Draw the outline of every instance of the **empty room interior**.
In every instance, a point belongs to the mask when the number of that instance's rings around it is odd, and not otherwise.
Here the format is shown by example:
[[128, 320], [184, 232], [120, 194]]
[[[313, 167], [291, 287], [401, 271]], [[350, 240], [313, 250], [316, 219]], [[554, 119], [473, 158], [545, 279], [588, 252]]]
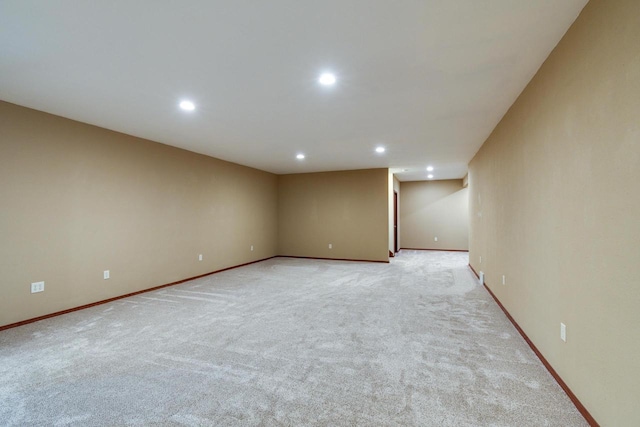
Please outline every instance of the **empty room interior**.
[[640, 422], [640, 191], [640, 0], [387, 1], [383, 0], [234, 2], [74, 1], [0, 1], [0, 425], [500, 426], [639, 426]]

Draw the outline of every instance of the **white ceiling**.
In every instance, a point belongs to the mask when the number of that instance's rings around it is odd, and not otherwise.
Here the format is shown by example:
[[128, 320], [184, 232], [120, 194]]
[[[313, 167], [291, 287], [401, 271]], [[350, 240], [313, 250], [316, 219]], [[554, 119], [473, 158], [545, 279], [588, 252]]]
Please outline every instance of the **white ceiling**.
[[[0, 96], [2, 100], [279, 174], [384, 167], [395, 168], [401, 181], [426, 179], [425, 167], [433, 164], [435, 179], [462, 178], [470, 160], [581, 11], [587, 0], [268, 0], [206, 0], [196, 1], [120, 0], [80, 1], [4, 0], [0, 2]], [[333, 88], [322, 87], [316, 82], [320, 72], [331, 69], [339, 80]], [[184, 113], [176, 105], [187, 97], [198, 106], [193, 113]], [[388, 148], [382, 156], [373, 151], [378, 144]], [[307, 156], [303, 162], [294, 157], [301, 151]]]

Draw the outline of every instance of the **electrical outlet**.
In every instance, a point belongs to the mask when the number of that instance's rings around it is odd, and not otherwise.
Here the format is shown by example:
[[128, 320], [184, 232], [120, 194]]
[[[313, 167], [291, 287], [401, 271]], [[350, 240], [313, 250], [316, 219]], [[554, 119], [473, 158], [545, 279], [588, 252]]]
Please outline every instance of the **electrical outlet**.
[[254, 251], [254, 247], [255, 246], [251, 245], [250, 250], [253, 251]]
[[562, 341], [566, 342], [566, 326], [565, 324], [561, 322], [560, 327], [560, 337]]
[[203, 260], [203, 255], [201, 254], [199, 254], [198, 260], [201, 261]]
[[35, 282], [31, 284], [31, 293], [36, 293], [45, 291], [44, 290], [44, 288], [45, 282], [43, 281], [39, 282]]
[[110, 272], [109, 270], [105, 270], [103, 274], [104, 281], [105, 280], [106, 280], [110, 278]]
[[438, 241], [438, 237], [434, 237], [434, 241], [437, 242]]
[[502, 275], [502, 285], [506, 285], [506, 280], [505, 275]]
[[328, 246], [329, 249], [332, 249], [332, 245], [331, 242]]

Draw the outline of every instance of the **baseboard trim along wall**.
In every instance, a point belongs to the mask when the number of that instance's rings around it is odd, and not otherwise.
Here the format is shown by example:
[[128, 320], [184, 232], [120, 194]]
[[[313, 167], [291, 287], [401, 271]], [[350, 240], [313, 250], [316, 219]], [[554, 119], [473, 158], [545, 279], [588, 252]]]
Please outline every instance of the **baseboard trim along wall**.
[[60, 311], [10, 324], [2, 326], [0, 326], [0, 331], [17, 327], [54, 317], [73, 312], [89, 308], [125, 298], [157, 290], [163, 288], [180, 284], [192, 280], [229, 270], [268, 260], [277, 257], [275, 256], [270, 257], [234, 266], [199, 275], [174, 282], [122, 295], [107, 299], [84, 305]]
[[469, 250], [451, 249], [438, 249], [420, 248], [402, 248], [399, 250], [411, 250], [430, 251], [436, 251], [455, 252], [469, 252]]
[[[599, 427], [599, 425], [586, 408], [554, 369], [525, 333], [496, 296], [487, 285], [486, 282], [482, 284], [501, 309], [509, 320], [527, 343], [542, 363], [564, 391], [591, 427]], [[469, 263], [469, 267], [479, 280], [479, 275]]]
[[354, 259], [332, 258], [317, 257], [295, 256], [283, 255], [279, 255], [276, 257], [289, 258], [305, 259], [322, 260], [343, 261], [352, 262], [360, 262], [383, 263], [389, 263], [389, 261], [376, 260], [358, 259]]
[[157, 290], [163, 288], [180, 284], [185, 282], [225, 271], [242, 267], [256, 263], [279, 257], [290, 258], [329, 260], [357, 262], [389, 263], [389, 261], [367, 260], [345, 259], [308, 257], [296, 256], [281, 256], [277, 255], [270, 257], [253, 261], [203, 274], [162, 285], [118, 296], [88, 304], [60, 311], [10, 324], [2, 326], [0, 326], [0, 331], [6, 330], [54, 317], [81, 310], [104, 304], [121, 299]]

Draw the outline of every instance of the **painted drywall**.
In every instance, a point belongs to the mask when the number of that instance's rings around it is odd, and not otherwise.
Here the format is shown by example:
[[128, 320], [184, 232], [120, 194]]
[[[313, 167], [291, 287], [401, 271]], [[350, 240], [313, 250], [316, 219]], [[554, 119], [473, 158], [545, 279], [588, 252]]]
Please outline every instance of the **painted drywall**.
[[388, 203], [389, 215], [389, 246], [388, 250], [392, 255], [394, 252], [394, 210], [394, 193], [398, 193], [398, 248], [396, 249], [400, 250], [400, 220], [399, 216], [400, 194], [400, 183], [389, 169], [389, 199]]
[[381, 261], [388, 261], [388, 169], [372, 169], [366, 170], [283, 175], [278, 177], [279, 208], [279, 255]]
[[[640, 193], [637, 188], [640, 177], [640, 4], [638, 0], [591, 0], [470, 164], [470, 260], [474, 268], [485, 273], [486, 282], [541, 352], [599, 423], [606, 426], [639, 426], [640, 422], [638, 403], [640, 387]], [[560, 322], [567, 325], [567, 342], [560, 340]]]
[[463, 180], [449, 180], [404, 182], [400, 184], [403, 198], [400, 214], [402, 247], [415, 249], [462, 250], [468, 250], [469, 221], [468, 216], [468, 191], [463, 186]]
[[[277, 176], [268, 173], [6, 103], [0, 102], [0, 293], [0, 326], [168, 283], [220, 269], [277, 255]], [[45, 292], [30, 294], [30, 283], [45, 280]], [[110, 280], [103, 280], [103, 270], [110, 270]], [[198, 254], [203, 254], [203, 261], [198, 261]]]

